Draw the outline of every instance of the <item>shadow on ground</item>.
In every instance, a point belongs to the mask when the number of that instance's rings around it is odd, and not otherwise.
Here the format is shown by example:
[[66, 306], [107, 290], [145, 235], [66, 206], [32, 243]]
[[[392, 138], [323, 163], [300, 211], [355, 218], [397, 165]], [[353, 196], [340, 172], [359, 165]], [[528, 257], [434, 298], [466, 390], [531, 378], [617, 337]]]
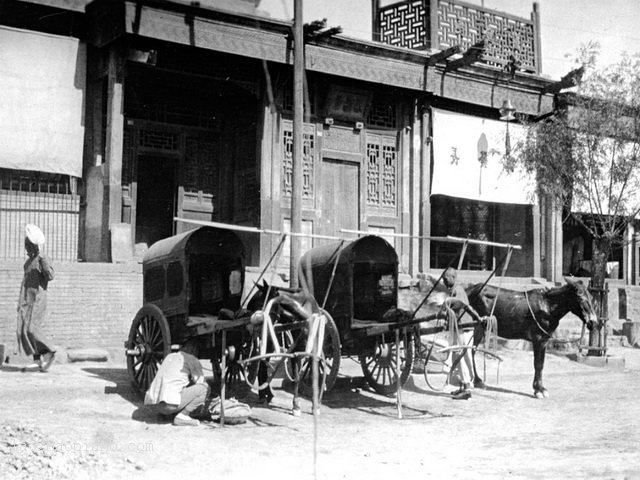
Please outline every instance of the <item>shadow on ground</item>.
[[106, 385], [104, 391], [105, 395], [118, 395], [134, 405], [141, 405], [143, 401], [143, 394], [133, 387], [126, 368], [83, 368], [82, 370], [89, 374], [115, 384], [116, 385]]

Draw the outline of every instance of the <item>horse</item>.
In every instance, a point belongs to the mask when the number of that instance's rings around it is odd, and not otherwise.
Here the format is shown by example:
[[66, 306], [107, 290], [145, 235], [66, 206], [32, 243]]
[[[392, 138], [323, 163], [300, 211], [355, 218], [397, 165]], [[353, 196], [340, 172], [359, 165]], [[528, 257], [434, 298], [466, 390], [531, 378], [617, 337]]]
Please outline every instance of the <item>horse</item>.
[[[482, 317], [492, 314], [497, 318], [498, 336], [509, 339], [523, 339], [532, 342], [534, 355], [534, 371], [533, 389], [535, 398], [548, 398], [548, 390], [543, 386], [542, 375], [547, 344], [559, 324], [560, 319], [570, 312], [579, 317], [590, 331], [599, 326], [591, 295], [582, 281], [575, 281], [567, 278], [564, 285], [553, 288], [538, 288], [526, 291], [515, 291], [482, 284], [471, 285], [466, 290], [471, 305]], [[482, 339], [484, 332], [482, 328], [476, 328], [474, 336], [474, 346], [478, 345]], [[481, 386], [482, 382], [476, 372], [474, 359], [475, 384]]]

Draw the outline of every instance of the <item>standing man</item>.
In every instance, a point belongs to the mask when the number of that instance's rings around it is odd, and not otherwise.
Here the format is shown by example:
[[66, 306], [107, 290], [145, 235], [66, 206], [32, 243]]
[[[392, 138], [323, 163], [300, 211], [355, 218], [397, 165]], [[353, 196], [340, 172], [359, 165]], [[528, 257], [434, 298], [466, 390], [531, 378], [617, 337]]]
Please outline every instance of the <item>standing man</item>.
[[158, 414], [168, 417], [173, 417], [173, 425], [180, 426], [197, 426], [200, 422], [196, 418], [192, 418], [192, 414], [197, 414], [204, 407], [209, 391], [209, 385], [205, 382], [201, 364], [194, 354], [197, 354], [197, 346], [194, 341], [190, 340], [183, 345], [181, 350], [170, 353], [162, 362], [145, 396], [144, 405], [154, 405]]
[[[466, 348], [459, 352], [454, 352], [452, 360], [456, 365], [450, 373], [450, 384], [460, 388], [452, 393], [452, 399], [469, 399], [471, 396], [471, 387], [475, 374], [473, 364], [473, 354], [471, 348]], [[468, 323], [473, 320], [478, 321], [483, 320], [473, 308], [469, 305], [469, 301], [465, 291], [460, 284], [456, 282], [457, 278], [457, 273], [454, 268], [448, 267], [443, 275], [443, 281], [445, 285], [450, 291], [450, 295], [454, 299], [448, 299], [449, 306], [456, 312], [459, 324]], [[457, 336], [454, 342], [458, 345], [472, 347], [474, 338], [474, 328], [471, 327], [462, 329], [456, 328]]]
[[24, 274], [20, 290], [17, 309], [17, 338], [19, 351], [27, 355], [33, 355], [34, 363], [24, 369], [38, 368], [45, 373], [53, 362], [55, 354], [53, 347], [41, 331], [42, 325], [46, 315], [48, 282], [54, 279], [54, 271], [48, 258], [40, 252], [40, 248], [45, 242], [45, 237], [40, 228], [32, 224], [26, 225], [25, 248], [28, 258], [24, 265]]

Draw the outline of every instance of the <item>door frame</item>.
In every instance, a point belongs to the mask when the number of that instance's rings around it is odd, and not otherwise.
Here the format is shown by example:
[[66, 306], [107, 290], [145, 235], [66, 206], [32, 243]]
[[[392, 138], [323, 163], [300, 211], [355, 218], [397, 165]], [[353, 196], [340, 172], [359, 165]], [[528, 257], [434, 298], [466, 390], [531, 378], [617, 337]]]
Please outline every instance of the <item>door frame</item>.
[[[356, 159], [353, 155], [344, 155], [346, 154], [330, 151], [331, 152], [324, 151], [320, 157], [320, 179], [318, 189], [318, 210], [323, 213], [324, 199], [324, 186], [322, 182], [327, 179], [324, 170], [325, 162], [329, 162], [338, 164], [355, 166], [358, 169], [356, 178], [358, 183], [356, 196], [358, 204], [358, 211], [357, 216], [356, 229], [360, 230], [363, 223], [364, 192], [362, 187], [363, 183], [363, 163], [359, 155]], [[323, 231], [319, 233], [331, 235], [340, 236], [340, 232], [329, 232]], [[321, 224], [324, 231], [324, 224], [320, 222], [318, 216], [316, 216], [316, 221], [319, 227]]]

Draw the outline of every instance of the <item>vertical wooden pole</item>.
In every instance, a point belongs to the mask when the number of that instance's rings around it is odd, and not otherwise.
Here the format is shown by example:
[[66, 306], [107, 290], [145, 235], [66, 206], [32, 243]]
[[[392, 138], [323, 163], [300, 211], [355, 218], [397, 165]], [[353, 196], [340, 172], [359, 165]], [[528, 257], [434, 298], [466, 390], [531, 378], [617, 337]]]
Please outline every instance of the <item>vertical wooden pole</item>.
[[221, 366], [221, 379], [220, 402], [220, 426], [224, 427], [225, 420], [225, 416], [224, 403], [226, 395], [226, 372], [227, 368], [226, 355], [227, 342], [226, 335], [227, 331], [222, 329], [222, 339]]
[[[422, 106], [421, 141], [421, 150], [420, 154], [422, 167], [421, 172], [422, 176], [421, 181], [421, 235], [426, 237], [431, 235], [431, 206], [430, 201], [431, 179], [431, 118], [430, 109], [425, 105]], [[422, 244], [421, 255], [421, 271], [425, 271], [431, 267], [430, 262], [430, 241], [426, 240], [421, 240]]]
[[429, 16], [428, 20], [429, 34], [429, 47], [432, 49], [439, 49], [439, 39], [438, 37], [439, 29], [438, 8], [439, 0], [422, 0], [429, 3]]
[[[419, 101], [414, 104], [411, 120], [410, 169], [410, 179], [409, 177], [411, 195], [410, 208], [410, 234], [416, 237], [420, 235], [421, 228], [420, 217], [421, 205], [420, 201], [421, 185], [422, 176], [421, 171], [422, 164], [421, 159], [421, 153], [424, 146], [422, 142], [421, 127], [421, 117], [420, 106]], [[420, 270], [420, 247], [421, 241], [417, 238], [413, 238], [410, 243], [410, 273], [415, 276]]]
[[105, 169], [104, 182], [106, 197], [105, 201], [107, 212], [103, 221], [103, 233], [107, 238], [106, 244], [108, 245], [111, 225], [121, 222], [122, 198], [122, 187], [121, 183], [124, 127], [124, 96], [123, 63], [120, 45], [114, 44], [109, 51], [108, 69], [107, 114], [105, 156]]
[[372, 41], [380, 41], [380, 27], [379, 20], [380, 0], [371, 0], [371, 8], [372, 12], [371, 16], [372, 20]]
[[532, 218], [533, 226], [532, 230], [533, 250], [533, 277], [541, 277], [541, 227], [541, 217], [540, 213], [541, 203], [540, 197], [538, 197], [536, 202], [532, 206]]
[[397, 381], [396, 399], [397, 407], [397, 415], [398, 419], [403, 419], [402, 408], [402, 387], [401, 374], [402, 372], [400, 356], [400, 330], [396, 328], [395, 333], [395, 339], [396, 349], [395, 353], [396, 357], [396, 367], [397, 371], [396, 373], [397, 377], [396, 381]]
[[[302, 0], [295, 0], [294, 9], [294, 103], [293, 138], [292, 179], [291, 214], [291, 232], [302, 232], [302, 168], [303, 146], [304, 84], [304, 45]], [[300, 256], [300, 237], [290, 236], [290, 286], [294, 288], [298, 287], [297, 268], [297, 263]]]
[[538, 2], [534, 2], [533, 5], [532, 19], [534, 26], [534, 52], [536, 65], [535, 66], [535, 70], [539, 75], [542, 71], [542, 51], [541, 38], [540, 15], [540, 6]]

